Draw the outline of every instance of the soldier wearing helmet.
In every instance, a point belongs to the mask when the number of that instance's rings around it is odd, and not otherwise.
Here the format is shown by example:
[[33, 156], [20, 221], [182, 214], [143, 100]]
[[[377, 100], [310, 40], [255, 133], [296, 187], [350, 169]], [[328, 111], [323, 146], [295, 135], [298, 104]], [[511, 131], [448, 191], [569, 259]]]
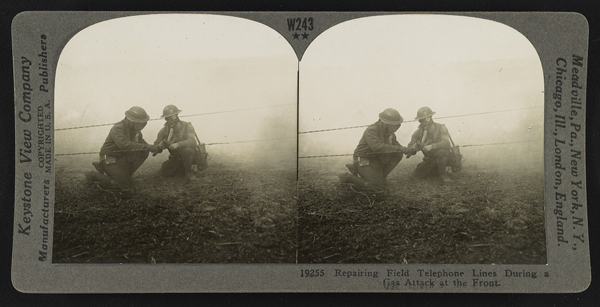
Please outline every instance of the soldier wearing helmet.
[[128, 186], [132, 185], [131, 176], [143, 163], [147, 159], [149, 152], [155, 152], [158, 150], [157, 146], [149, 145], [143, 138], [141, 131], [146, 126], [149, 116], [143, 108], [135, 106], [125, 112], [125, 118], [112, 127], [104, 143], [101, 148], [99, 161], [92, 162], [97, 171], [89, 171], [85, 173], [87, 181], [97, 181], [106, 185], [121, 185]]
[[162, 116], [166, 122], [163, 128], [159, 132], [156, 141], [153, 143], [159, 147], [158, 153], [167, 148], [170, 154], [168, 160], [164, 162], [159, 172], [163, 176], [171, 176], [183, 173], [191, 181], [198, 179], [194, 175], [192, 166], [200, 161], [196, 161], [197, 155], [196, 146], [197, 144], [195, 130], [191, 123], [180, 120], [178, 116], [182, 111], [173, 105], [169, 105], [164, 108]]
[[423, 107], [418, 110], [416, 119], [420, 122], [418, 129], [414, 132], [408, 145], [411, 152], [407, 154], [407, 158], [415, 154], [419, 151], [423, 152], [424, 157], [422, 162], [418, 164], [413, 174], [417, 178], [422, 178], [432, 174], [438, 174], [444, 183], [452, 182], [446, 173], [446, 166], [450, 166], [451, 158], [451, 144], [448, 130], [444, 124], [435, 123], [432, 118], [435, 113], [428, 107]]
[[346, 173], [339, 175], [341, 183], [351, 183], [360, 188], [382, 188], [387, 182], [387, 177], [392, 170], [396, 167], [403, 157], [403, 153], [408, 152], [407, 148], [399, 144], [394, 133], [400, 128], [403, 119], [397, 110], [389, 108], [379, 114], [379, 120], [375, 123], [367, 127], [354, 152], [353, 158], [353, 162], [345, 165], [350, 170], [351, 174]]

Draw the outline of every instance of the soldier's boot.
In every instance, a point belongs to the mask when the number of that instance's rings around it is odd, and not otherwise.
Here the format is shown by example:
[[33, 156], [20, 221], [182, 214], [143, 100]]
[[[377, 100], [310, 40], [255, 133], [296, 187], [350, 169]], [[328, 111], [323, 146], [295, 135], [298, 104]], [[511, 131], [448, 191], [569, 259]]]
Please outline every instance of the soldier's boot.
[[105, 173], [103, 168], [103, 164], [99, 161], [93, 161], [92, 164], [95, 168], [100, 174], [104, 174]]
[[94, 173], [96, 173], [92, 170], [88, 171], [87, 171], [84, 173], [87, 181], [90, 182], [95, 181], [94, 177]]
[[86, 180], [90, 182], [97, 181], [102, 184], [105, 185], [115, 185], [115, 181], [111, 178], [110, 177], [92, 170], [85, 173]]
[[357, 164], [355, 163], [347, 163], [346, 166], [352, 174], [352, 175], [357, 176], [358, 176]]
[[185, 173], [186, 178], [190, 181], [196, 181], [197, 179], [197, 178], [191, 170]]
[[442, 179], [443, 183], [448, 183], [452, 182], [452, 181], [447, 174], [443, 173], [445, 174], [441, 174], [440, 177]]
[[342, 173], [338, 175], [338, 177], [340, 181], [340, 183], [350, 183], [350, 181], [349, 177], [353, 175], [346, 173]]
[[350, 183], [360, 188], [366, 188], [369, 186], [367, 181], [363, 179], [353, 175], [346, 173], [345, 173], [338, 175], [339, 178], [341, 183]]

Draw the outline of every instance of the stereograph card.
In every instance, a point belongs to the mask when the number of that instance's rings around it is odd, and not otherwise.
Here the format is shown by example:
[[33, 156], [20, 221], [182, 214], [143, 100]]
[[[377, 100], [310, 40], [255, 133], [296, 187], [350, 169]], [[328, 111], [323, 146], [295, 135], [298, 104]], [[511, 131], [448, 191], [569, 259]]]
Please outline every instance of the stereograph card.
[[247, 292], [363, 292], [528, 293], [581, 292], [591, 284], [586, 192], [585, 123], [588, 51], [588, 26], [585, 17], [575, 13], [509, 12], [406, 13], [395, 12], [23, 12], [14, 18], [12, 28], [15, 105], [15, 203], [12, 280], [17, 291], [32, 293]]

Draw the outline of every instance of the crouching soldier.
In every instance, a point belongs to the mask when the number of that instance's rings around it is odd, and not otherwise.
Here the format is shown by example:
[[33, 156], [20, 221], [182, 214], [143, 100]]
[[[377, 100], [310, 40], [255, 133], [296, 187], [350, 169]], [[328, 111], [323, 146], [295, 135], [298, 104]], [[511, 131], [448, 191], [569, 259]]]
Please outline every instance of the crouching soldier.
[[444, 124], [435, 123], [431, 118], [435, 113], [428, 107], [423, 107], [418, 110], [416, 119], [420, 122], [418, 129], [414, 132], [408, 147], [410, 151], [407, 158], [415, 154], [419, 151], [423, 152], [424, 157], [422, 162], [418, 164], [413, 174], [415, 178], [423, 178], [430, 175], [439, 175], [445, 184], [452, 181], [446, 173], [446, 167], [450, 166], [452, 155], [450, 150], [451, 146], [450, 138], [448, 130]]
[[148, 122], [149, 117], [144, 109], [138, 106], [134, 106], [125, 112], [125, 119], [115, 124], [111, 129], [100, 151], [100, 160], [92, 163], [97, 171], [89, 171], [85, 173], [87, 181], [97, 181], [105, 185], [116, 185], [131, 186], [132, 182], [131, 178], [137, 169], [142, 165], [149, 155], [149, 151], [156, 152], [158, 148], [154, 145], [150, 145], [144, 140], [141, 132]]
[[192, 181], [197, 179], [192, 171], [193, 164], [197, 163], [196, 159], [197, 155], [196, 146], [197, 144], [195, 131], [191, 123], [180, 120], [178, 116], [182, 111], [173, 105], [169, 105], [164, 108], [162, 117], [167, 121], [164, 126], [159, 132], [157, 138], [154, 144], [158, 146], [158, 153], [167, 148], [170, 154], [168, 160], [164, 162], [159, 172], [163, 176], [172, 176], [183, 173], [188, 179]]
[[398, 111], [392, 108], [388, 108], [379, 114], [379, 120], [366, 129], [354, 152], [353, 159], [353, 163], [345, 164], [352, 174], [346, 173], [339, 175], [341, 183], [351, 183], [360, 188], [382, 188], [387, 182], [387, 177], [402, 159], [404, 152], [408, 152], [406, 147], [399, 144], [394, 133], [399, 129], [403, 120]]

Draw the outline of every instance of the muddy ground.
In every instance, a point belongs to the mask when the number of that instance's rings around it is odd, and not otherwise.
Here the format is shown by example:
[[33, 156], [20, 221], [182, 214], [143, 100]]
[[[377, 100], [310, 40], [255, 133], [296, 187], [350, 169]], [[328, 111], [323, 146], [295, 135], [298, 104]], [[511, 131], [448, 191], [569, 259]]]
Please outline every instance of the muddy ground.
[[352, 158], [329, 158], [299, 159], [299, 194], [298, 205], [299, 263], [404, 263], [463, 264], [546, 264], [546, 246], [544, 222], [544, 186], [543, 167], [525, 168], [505, 164], [494, 167], [465, 163], [462, 173], [450, 174], [453, 182], [442, 185], [440, 178], [413, 179], [410, 174], [420, 159], [416, 157], [401, 162], [388, 178], [390, 182], [389, 193], [367, 193], [355, 190], [350, 184], [340, 184], [336, 175], [347, 171], [344, 165]]
[[227, 161], [209, 160], [209, 169], [199, 174], [197, 181], [189, 183], [184, 177], [164, 178], [158, 176], [156, 172], [166, 157], [150, 157], [134, 175], [136, 191], [121, 189], [109, 189], [85, 181], [84, 171], [94, 169], [90, 162], [95, 159], [95, 155], [56, 157], [56, 187], [54, 217], [53, 262], [60, 263], [296, 263], [296, 217], [295, 195], [296, 165], [275, 164], [265, 165]]

